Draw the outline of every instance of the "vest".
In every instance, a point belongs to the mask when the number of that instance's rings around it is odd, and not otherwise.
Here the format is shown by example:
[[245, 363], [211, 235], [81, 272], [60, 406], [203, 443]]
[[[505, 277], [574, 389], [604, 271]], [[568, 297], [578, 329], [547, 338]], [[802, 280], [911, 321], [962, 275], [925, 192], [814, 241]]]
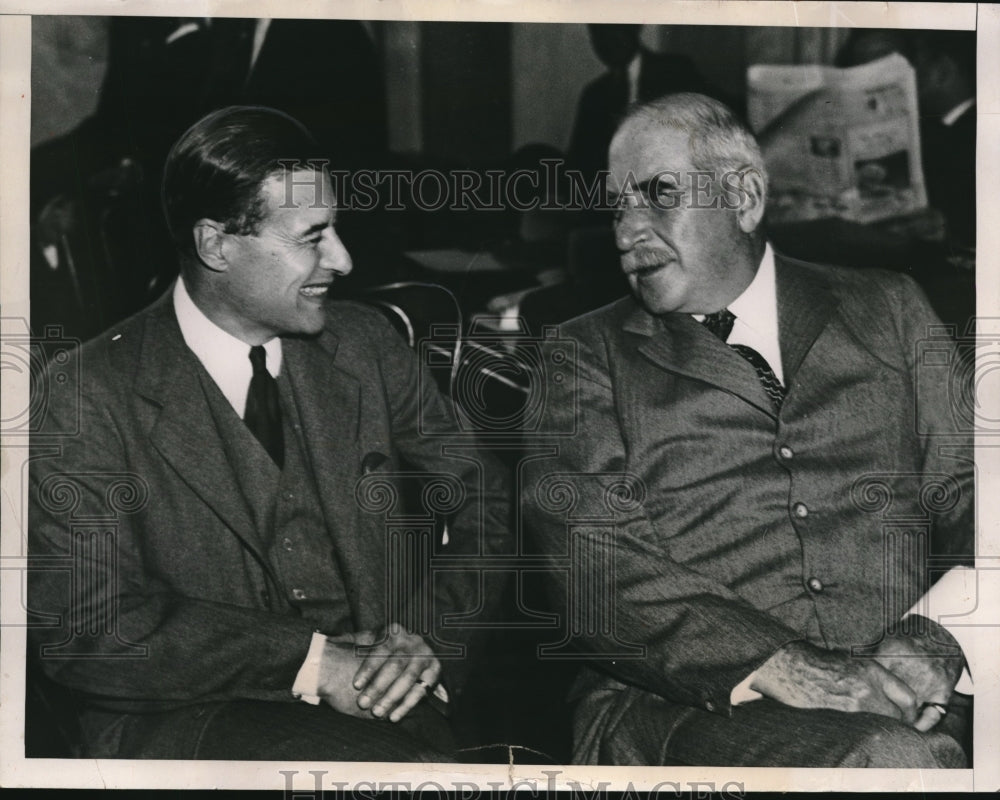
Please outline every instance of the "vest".
[[257, 536], [267, 556], [272, 575], [271, 586], [261, 595], [266, 606], [278, 613], [296, 613], [308, 620], [322, 633], [335, 634], [354, 630], [342, 578], [310, 465], [295, 397], [285, 371], [277, 378], [284, 430], [285, 464], [280, 470], [206, 373], [202, 370], [202, 384], [226, 453], [254, 523]]

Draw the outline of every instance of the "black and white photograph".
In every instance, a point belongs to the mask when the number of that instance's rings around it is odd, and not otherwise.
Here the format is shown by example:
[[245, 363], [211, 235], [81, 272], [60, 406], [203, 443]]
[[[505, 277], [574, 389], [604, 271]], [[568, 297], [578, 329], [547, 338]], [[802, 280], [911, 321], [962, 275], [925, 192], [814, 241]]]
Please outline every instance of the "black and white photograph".
[[329, 792], [561, 790], [584, 794], [785, 791], [1000, 790], [1000, 554], [995, 497], [1000, 466], [1000, 240], [993, 186], [1000, 171], [1000, 9], [985, 4], [762, 2], [404, 3], [0, 2], [0, 230], [3, 504], [0, 586], [0, 786], [45, 788], [276, 789], [290, 798]]

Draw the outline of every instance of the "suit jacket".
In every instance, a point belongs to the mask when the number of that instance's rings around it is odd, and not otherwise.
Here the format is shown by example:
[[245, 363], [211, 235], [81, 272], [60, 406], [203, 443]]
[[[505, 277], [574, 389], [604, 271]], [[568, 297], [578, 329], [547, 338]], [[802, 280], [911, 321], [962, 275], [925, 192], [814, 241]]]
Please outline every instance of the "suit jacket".
[[[159, 175], [170, 146], [193, 122], [212, 109], [233, 104], [267, 105], [289, 113], [309, 128], [339, 169], [354, 165], [358, 157], [381, 153], [387, 145], [383, 79], [375, 48], [363, 24], [354, 20], [272, 19], [252, 70], [248, 51], [237, 54], [244, 67], [234, 67], [224, 38], [217, 35], [227, 21], [217, 19], [207, 26], [202, 19], [112, 17], [109, 33], [109, 64], [96, 116], [101, 135], [115, 141], [115, 154], [137, 157], [153, 177]], [[231, 73], [221, 84], [218, 80], [222, 72]], [[289, 65], [294, 63], [294, 78], [290, 77]]]
[[[778, 257], [776, 263], [779, 331], [787, 398], [776, 414], [750, 364], [687, 314], [652, 316], [629, 297], [566, 324], [561, 336], [575, 345], [576, 386], [565, 380], [548, 399], [546, 430], [574, 433], [552, 440], [558, 456], [530, 464], [522, 497], [528, 528], [553, 563], [552, 601], [572, 619], [581, 612], [580, 588], [590, 574], [605, 585], [608, 605], [586, 605], [588, 613], [605, 612], [578, 633], [578, 647], [590, 652], [602, 677], [588, 675], [584, 687], [634, 685], [680, 704], [728, 713], [730, 691], [783, 644], [801, 638], [832, 649], [871, 645], [924, 592], [927, 553], [956, 557], [973, 551], [972, 444], [957, 422], [952, 403], [960, 384], [943, 375], [956, 360], [953, 340], [928, 335], [937, 318], [909, 278], [895, 274], [821, 267]], [[921, 347], [931, 346], [939, 360], [918, 358]]]
[[[337, 169], [374, 168], [380, 165], [388, 146], [385, 91], [385, 83], [378, 51], [361, 22], [354, 20], [310, 20], [276, 19], [271, 22], [260, 53], [240, 97], [240, 101], [277, 108], [300, 120], [326, 149]], [[290, 79], [288, 64], [296, 64], [294, 77]]]
[[943, 213], [947, 222], [947, 244], [950, 250], [975, 247], [976, 221], [976, 138], [977, 110], [975, 105], [967, 110], [950, 126], [945, 126], [938, 117], [921, 120], [921, 140], [922, 158], [929, 205]]
[[[607, 167], [608, 149], [615, 130], [628, 104], [627, 94], [621, 92], [613, 73], [608, 71], [591, 81], [584, 89], [579, 101], [566, 159], [570, 167], [581, 170], [588, 177]], [[686, 56], [642, 50], [637, 95], [638, 101], [645, 102], [667, 93], [685, 91], [706, 92], [706, 83], [692, 60]]]
[[[48, 676], [74, 691], [87, 708], [133, 713], [239, 698], [292, 702], [291, 687], [305, 658], [313, 631], [333, 628], [344, 598], [311, 597], [308, 621], [272, 566], [215, 425], [200, 381], [208, 376], [182, 339], [169, 292], [157, 303], [52, 365], [51, 386], [66, 389], [35, 397], [44, 405], [31, 470], [29, 607], [40, 625], [32, 630], [32, 643]], [[420, 379], [416, 356], [376, 311], [353, 302], [331, 303], [327, 329], [316, 339], [285, 338], [283, 368], [293, 389], [326, 527], [313, 546], [333, 548], [355, 630], [378, 628], [388, 622], [386, 514], [401, 515], [398, 505], [374, 508], [399, 488], [390, 475], [364, 497], [358, 481], [374, 469], [390, 474], [404, 461], [428, 474], [447, 473], [462, 482], [465, 501], [452, 516], [446, 553], [473, 554], [502, 546], [508, 535], [507, 501], [500, 475], [442, 455], [443, 435], [455, 432], [454, 418], [430, 378]], [[434, 610], [437, 614], [489, 609], [492, 599], [480, 597], [479, 578], [471, 571], [434, 577]], [[443, 661], [445, 684], [456, 699], [470, 664], [467, 657]], [[474, 646], [473, 632], [450, 629], [446, 640]]]

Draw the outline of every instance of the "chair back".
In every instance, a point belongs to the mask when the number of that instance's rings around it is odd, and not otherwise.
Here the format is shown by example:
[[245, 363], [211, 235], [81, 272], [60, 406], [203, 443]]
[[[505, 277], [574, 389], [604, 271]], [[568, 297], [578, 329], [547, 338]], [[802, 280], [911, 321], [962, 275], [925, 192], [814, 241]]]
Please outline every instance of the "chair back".
[[460, 357], [463, 323], [462, 313], [456, 298], [450, 290], [437, 284], [407, 281], [392, 283], [368, 288], [359, 293], [358, 299], [370, 304], [382, 312], [411, 348], [423, 356], [442, 393], [451, 396], [451, 385]]

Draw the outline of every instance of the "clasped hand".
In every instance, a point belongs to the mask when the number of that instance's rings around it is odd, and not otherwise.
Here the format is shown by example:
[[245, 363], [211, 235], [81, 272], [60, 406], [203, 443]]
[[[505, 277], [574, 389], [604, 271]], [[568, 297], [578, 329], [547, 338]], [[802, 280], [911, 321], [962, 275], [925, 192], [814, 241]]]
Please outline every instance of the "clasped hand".
[[780, 649], [758, 670], [751, 687], [762, 694], [785, 704], [801, 708], [827, 708], [852, 712], [866, 711], [900, 719], [922, 732], [931, 730], [945, 715], [937, 706], [947, 706], [963, 667], [963, 659], [953, 638], [940, 626], [928, 620], [929, 630], [921, 634], [903, 634], [888, 636], [879, 644], [874, 657], [853, 657], [847, 651], [826, 649], [801, 641], [791, 642]]
[[[327, 638], [320, 670], [319, 692], [324, 701], [339, 712], [362, 718], [386, 718], [396, 723], [422, 700], [440, 679], [440, 664], [430, 647], [423, 638], [393, 625], [377, 636], [375, 631], [365, 631]], [[360, 646], [366, 648], [362, 656], [355, 649]]]

